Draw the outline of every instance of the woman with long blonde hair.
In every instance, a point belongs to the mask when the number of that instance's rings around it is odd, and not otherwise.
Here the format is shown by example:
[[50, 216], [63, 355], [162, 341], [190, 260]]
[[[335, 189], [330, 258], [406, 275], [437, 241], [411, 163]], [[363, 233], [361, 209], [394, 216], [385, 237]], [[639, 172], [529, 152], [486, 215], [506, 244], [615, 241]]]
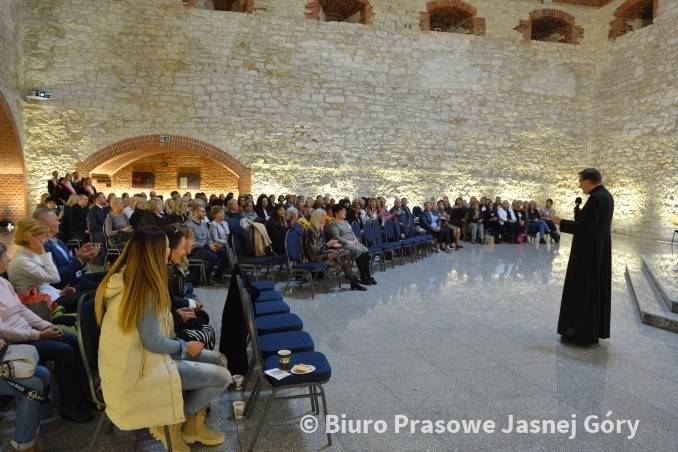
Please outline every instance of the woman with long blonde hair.
[[218, 353], [203, 350], [204, 345], [196, 341], [187, 342], [175, 338], [168, 287], [167, 262], [170, 253], [169, 242], [163, 230], [155, 227], [137, 229], [100, 285], [95, 297], [95, 314], [101, 329], [99, 352], [99, 366], [108, 417], [121, 429], [128, 430], [149, 427], [152, 435], [167, 445], [162, 425], [169, 425], [172, 448], [179, 451], [189, 451], [186, 443], [199, 442], [206, 445], [217, 445], [224, 442], [224, 434], [209, 430], [204, 423], [206, 406], [231, 383], [231, 375], [221, 366]]

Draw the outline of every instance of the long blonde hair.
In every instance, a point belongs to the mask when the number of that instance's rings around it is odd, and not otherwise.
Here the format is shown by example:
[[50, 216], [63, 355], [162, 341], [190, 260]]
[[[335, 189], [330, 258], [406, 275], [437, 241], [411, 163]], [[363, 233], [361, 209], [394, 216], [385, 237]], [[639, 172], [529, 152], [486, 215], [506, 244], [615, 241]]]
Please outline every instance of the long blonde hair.
[[123, 294], [119, 312], [119, 323], [121, 331], [127, 333], [136, 328], [146, 308], [146, 303], [150, 301], [157, 316], [171, 309], [171, 302], [168, 289], [168, 277], [166, 261], [167, 239], [165, 232], [161, 228], [155, 227], [136, 229], [121, 254], [98, 287], [95, 298], [95, 311], [97, 322], [101, 325], [106, 308], [105, 303], [105, 293], [109, 279], [115, 274], [122, 271], [124, 286]]

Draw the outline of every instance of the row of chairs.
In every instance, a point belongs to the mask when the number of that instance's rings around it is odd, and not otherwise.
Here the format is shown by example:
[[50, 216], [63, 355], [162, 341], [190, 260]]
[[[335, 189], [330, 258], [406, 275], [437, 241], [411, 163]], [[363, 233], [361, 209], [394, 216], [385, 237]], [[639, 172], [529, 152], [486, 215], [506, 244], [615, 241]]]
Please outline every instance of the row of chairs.
[[[325, 355], [314, 350], [315, 345], [310, 335], [303, 330], [303, 321], [295, 314], [289, 312], [289, 307], [282, 299], [282, 294], [274, 290], [261, 291], [258, 298], [253, 302], [238, 269], [234, 272], [244, 317], [247, 324], [248, 337], [252, 355], [244, 385], [246, 389], [250, 380], [254, 380], [254, 385], [246, 402], [245, 415], [248, 419], [252, 416], [254, 408], [264, 388], [271, 391], [256, 428], [249, 450], [253, 450], [259, 435], [265, 423], [274, 400], [309, 398], [311, 402], [311, 411], [319, 416], [321, 402], [324, 415], [328, 414], [326, 397], [323, 385], [328, 382], [331, 376], [331, 367]], [[290, 369], [297, 364], [313, 365], [315, 371], [305, 374], [292, 374], [279, 380], [266, 374], [267, 370], [279, 368], [278, 351], [285, 349], [292, 351]], [[279, 297], [277, 312], [270, 307], [273, 297]], [[328, 445], [332, 444], [331, 434], [327, 432]]]
[[[273, 401], [298, 398], [309, 398], [311, 402], [311, 410], [320, 415], [320, 403], [326, 416], [327, 412], [327, 403], [323, 384], [329, 381], [331, 374], [331, 367], [325, 355], [314, 351], [315, 345], [310, 335], [303, 330], [303, 321], [296, 315], [291, 313], [289, 306], [283, 301], [281, 292], [273, 290], [273, 286], [266, 281], [253, 283], [259, 293], [257, 300], [253, 303], [247, 290], [239, 267], [235, 263], [232, 276], [236, 279], [238, 294], [246, 323], [252, 356], [244, 384], [246, 389], [250, 380], [255, 381], [246, 405], [245, 417], [250, 418], [264, 388], [272, 391], [258, 424], [249, 450], [254, 450], [255, 444], [268, 416]], [[91, 397], [94, 403], [102, 412], [93, 437], [90, 442], [88, 450], [94, 450], [104, 422], [107, 418], [105, 411], [106, 405], [101, 388], [101, 382], [98, 370], [98, 350], [101, 331], [96, 321], [92, 294], [84, 294], [79, 300], [76, 323], [81, 353], [88, 380]], [[293, 374], [281, 380], [277, 380], [265, 374], [266, 370], [279, 367], [277, 354], [280, 349], [287, 349], [293, 352], [290, 366], [301, 363], [314, 366], [315, 370], [311, 373], [300, 375]], [[300, 388], [308, 390], [308, 393], [289, 393], [281, 391]], [[171, 447], [168, 429], [164, 429], [170, 451]], [[331, 437], [328, 432], [328, 444], [331, 445]]]

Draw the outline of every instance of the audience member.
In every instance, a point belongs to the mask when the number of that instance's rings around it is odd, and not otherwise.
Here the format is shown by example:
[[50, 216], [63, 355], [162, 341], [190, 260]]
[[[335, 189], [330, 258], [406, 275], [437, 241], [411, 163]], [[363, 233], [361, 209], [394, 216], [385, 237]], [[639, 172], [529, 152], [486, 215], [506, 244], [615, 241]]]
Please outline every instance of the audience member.
[[226, 248], [222, 245], [212, 240], [209, 230], [209, 224], [205, 221], [206, 215], [206, 211], [203, 202], [195, 200], [192, 204], [192, 217], [187, 223], [188, 228], [190, 228], [195, 237], [195, 247], [189, 257], [192, 259], [199, 259], [203, 261], [205, 265], [205, 273], [209, 285], [214, 282], [211, 278], [213, 270], [216, 278], [216, 282], [224, 283], [224, 273], [228, 267], [228, 253]]
[[310, 225], [304, 232], [304, 247], [309, 261], [316, 262], [322, 262], [327, 264], [327, 274], [330, 276], [337, 276], [343, 270], [346, 278], [350, 281], [351, 290], [366, 291], [365, 287], [359, 284], [357, 277], [353, 274], [351, 266], [349, 262], [349, 251], [345, 249], [341, 249], [341, 244], [335, 239], [325, 240], [324, 231], [325, 224], [327, 220], [327, 215], [324, 209], [315, 209], [311, 216]]
[[333, 207], [334, 217], [334, 221], [326, 226], [328, 238], [337, 240], [342, 245], [342, 249], [349, 250], [349, 258], [356, 263], [360, 276], [360, 281], [362, 285], [376, 285], [377, 281], [373, 277], [371, 273], [370, 256], [367, 248], [355, 235], [350, 224], [346, 219], [346, 209], [343, 204], [335, 204]]
[[97, 320], [101, 326], [101, 338], [99, 350], [99, 367], [108, 416], [115, 425], [126, 430], [150, 427], [151, 434], [168, 448], [162, 425], [169, 425], [172, 449], [179, 451], [189, 451], [186, 443], [199, 442], [206, 445], [217, 445], [224, 442], [224, 434], [209, 429], [205, 424], [206, 406], [231, 383], [231, 375], [221, 364], [220, 354], [204, 349], [202, 342], [173, 339], [166, 263], [170, 254], [167, 237], [162, 229], [155, 227], [137, 229], [120, 257], [113, 266], [96, 293], [95, 308]]
[[142, 217], [141, 222], [141, 227], [147, 227], [154, 226], [162, 228], [170, 226], [170, 221], [163, 211], [163, 203], [161, 199], [157, 197], [152, 197], [147, 203], [146, 211]]
[[[204, 305], [198, 298], [188, 292], [186, 279], [189, 275], [186, 255], [191, 252], [194, 241], [191, 230], [182, 224], [175, 229], [171, 227], [166, 229], [168, 237], [170, 250], [169, 263], [169, 286], [174, 322], [175, 336], [185, 341], [199, 341], [209, 350], [214, 350], [216, 339], [216, 332], [209, 324], [209, 316], [203, 309]], [[190, 244], [187, 242], [187, 237], [191, 237]]]
[[87, 219], [88, 229], [92, 242], [101, 244], [105, 243], [105, 235], [103, 229], [104, 224], [109, 212], [108, 202], [104, 193], [102, 192], [96, 194], [93, 206], [88, 211]]
[[[59, 392], [59, 411], [62, 418], [74, 422], [87, 422], [93, 420], [93, 415], [82, 405], [88, 399], [88, 386], [80, 356], [77, 335], [70, 333], [62, 333], [55, 325], [39, 317], [22, 304], [15, 290], [6, 279], [0, 277], [0, 337], [8, 343], [25, 343], [35, 346], [38, 351], [42, 365], [49, 361], [54, 362], [55, 377]], [[0, 241], [0, 274], [6, 271], [10, 274], [13, 261], [7, 254], [7, 247]], [[43, 225], [35, 219], [29, 223], [36, 223], [33, 230], [38, 230], [37, 224]], [[38, 239], [34, 237], [32, 243], [37, 247]], [[45, 260], [45, 267], [51, 266], [51, 261]], [[28, 229], [24, 229], [22, 233], [25, 234]]]
[[69, 250], [65, 243], [56, 237], [58, 230], [58, 222], [53, 214], [47, 210], [39, 209], [34, 212], [33, 217], [47, 226], [47, 240], [44, 245], [45, 252], [51, 253], [51, 257], [59, 275], [60, 281], [52, 284], [55, 288], [62, 290], [71, 285], [78, 292], [96, 289], [106, 272], [87, 273], [84, 269], [85, 265], [93, 260], [100, 253], [100, 248], [88, 243], [83, 244], [79, 249]]

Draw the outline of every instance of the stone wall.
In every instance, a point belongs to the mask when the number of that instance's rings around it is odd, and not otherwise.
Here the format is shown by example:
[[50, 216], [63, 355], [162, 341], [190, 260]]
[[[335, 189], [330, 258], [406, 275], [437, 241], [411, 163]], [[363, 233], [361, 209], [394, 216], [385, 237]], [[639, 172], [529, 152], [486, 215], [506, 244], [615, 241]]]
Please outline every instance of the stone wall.
[[[599, 164], [607, 177], [619, 175], [614, 162], [605, 161], [602, 150], [615, 138], [615, 119], [596, 125], [598, 114], [608, 118], [622, 103], [613, 87], [596, 86], [633, 44], [606, 43], [607, 25], [619, 1], [600, 9], [557, 4], [550, 6], [572, 14], [585, 33], [579, 45], [527, 41], [513, 28], [533, 10], [546, 7], [539, 1], [479, 0], [470, 2], [486, 20], [485, 37], [420, 31], [417, 23], [426, 3], [409, 0], [373, 0], [373, 26], [303, 19], [305, 0], [255, 0], [255, 15], [185, 8], [175, 1], [113, 2], [24, 0], [28, 17], [24, 27], [25, 81], [52, 91], [55, 99], [48, 104], [24, 104], [25, 150], [32, 196], [37, 196], [53, 167], [69, 169], [109, 144], [132, 137], [166, 133], [191, 137], [218, 147], [252, 169], [253, 192], [349, 195], [404, 195], [418, 202], [427, 196], [483, 195], [555, 200], [561, 212], [568, 213], [578, 190], [576, 169]], [[666, 162], [636, 162], [645, 172], [654, 166], [659, 178], [657, 199], [675, 197], [668, 172], [655, 167]], [[649, 29], [676, 33], [675, 21], [640, 30], [675, 55], [675, 42]], [[638, 98], [639, 116], [651, 118], [657, 104]], [[616, 232], [640, 234], [619, 215], [614, 226]], [[638, 205], [640, 224], [650, 227], [648, 205]], [[656, 141], [671, 135], [655, 126]], [[657, 236], [669, 237], [669, 227], [657, 228]], [[648, 88], [657, 79], [647, 67]], [[643, 46], [631, 50], [642, 57]], [[606, 54], [609, 46], [619, 57]]]
[[[590, 140], [590, 147], [597, 155], [597, 164], [603, 171], [609, 188], [616, 198], [615, 229], [622, 234], [652, 238], [670, 239], [673, 229], [668, 222], [669, 215], [678, 211], [678, 0], [660, 0], [658, 12], [653, 25], [627, 34], [610, 41], [606, 39], [596, 52], [598, 78], [597, 89], [593, 101], [595, 121]], [[607, 20], [624, 1], [616, 1], [599, 10], [599, 15]]]

